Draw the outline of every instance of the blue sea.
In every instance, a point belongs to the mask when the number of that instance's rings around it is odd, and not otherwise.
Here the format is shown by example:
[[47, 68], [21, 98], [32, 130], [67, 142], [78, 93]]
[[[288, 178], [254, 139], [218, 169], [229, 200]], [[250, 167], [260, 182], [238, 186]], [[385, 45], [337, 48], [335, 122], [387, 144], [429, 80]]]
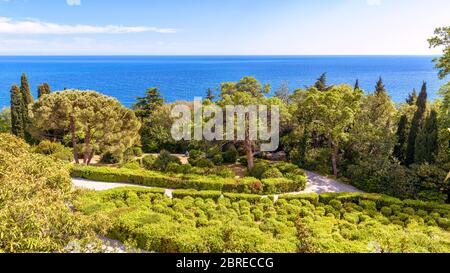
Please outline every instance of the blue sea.
[[395, 102], [402, 102], [413, 88], [420, 89], [423, 80], [428, 83], [429, 99], [436, 99], [439, 88], [445, 83], [439, 80], [431, 56], [55, 56], [51, 57], [35, 56], [8, 57], [4, 56], [0, 58], [0, 108], [9, 105], [9, 92], [11, 84], [20, 83], [21, 72], [26, 73], [35, 96], [37, 85], [47, 81], [55, 91], [67, 88], [94, 90], [118, 98], [125, 106], [130, 106], [137, 96], [142, 96], [148, 87], [158, 87], [166, 100], [170, 102], [178, 100], [191, 100], [196, 96], [204, 96], [208, 88], [218, 89], [221, 82], [237, 81], [244, 76], [254, 76], [263, 83], [270, 83], [275, 91], [282, 81], [287, 81], [291, 90], [313, 84], [322, 72], [327, 72], [329, 84], [346, 83], [353, 85], [358, 78], [361, 87], [368, 92], [372, 92], [378, 77], [382, 77], [389, 92]]

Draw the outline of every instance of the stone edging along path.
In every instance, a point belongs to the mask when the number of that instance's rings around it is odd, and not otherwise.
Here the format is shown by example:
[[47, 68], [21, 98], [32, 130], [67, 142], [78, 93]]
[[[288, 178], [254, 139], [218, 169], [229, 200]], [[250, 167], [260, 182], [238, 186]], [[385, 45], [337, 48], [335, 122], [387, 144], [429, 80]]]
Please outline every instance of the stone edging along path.
[[[305, 190], [301, 192], [287, 193], [295, 195], [306, 193], [316, 193], [318, 194], [326, 192], [333, 192], [337, 193], [342, 192], [362, 192], [354, 187], [320, 175], [316, 174], [312, 172], [307, 172], [308, 182]], [[108, 190], [113, 188], [126, 187], [151, 188], [151, 187], [130, 184], [124, 183], [116, 183], [104, 182], [92, 181], [83, 179], [73, 178], [72, 180], [75, 188], [80, 188], [98, 191]], [[172, 198], [173, 189], [165, 189], [165, 193], [168, 197]], [[278, 195], [275, 195], [276, 200]]]

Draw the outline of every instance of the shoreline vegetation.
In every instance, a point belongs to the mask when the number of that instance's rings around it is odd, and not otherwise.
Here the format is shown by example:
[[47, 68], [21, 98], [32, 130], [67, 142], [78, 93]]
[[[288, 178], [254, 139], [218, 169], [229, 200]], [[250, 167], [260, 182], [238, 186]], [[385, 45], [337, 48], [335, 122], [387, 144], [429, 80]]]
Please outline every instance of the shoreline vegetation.
[[[184, 253], [257, 253], [268, 252], [301, 253], [336, 252], [340, 253], [437, 252], [450, 253], [450, 186], [448, 178], [450, 167], [450, 82], [441, 88], [439, 100], [428, 101], [428, 85], [423, 83], [406, 98], [404, 103], [394, 104], [380, 77], [373, 91], [361, 90], [358, 79], [354, 84], [329, 85], [324, 72], [313, 85], [292, 90], [285, 82], [277, 91], [253, 77], [244, 77], [236, 82], [224, 82], [216, 89], [207, 89], [203, 104], [223, 108], [227, 105], [258, 105], [277, 106], [280, 110], [280, 145], [277, 151], [268, 154], [259, 150], [260, 143], [249, 139], [229, 141], [175, 141], [171, 136], [173, 103], [166, 103], [157, 88], [150, 88], [128, 109], [116, 99], [97, 92], [71, 89], [53, 92], [47, 82], [38, 86], [38, 99], [32, 96], [27, 76], [23, 73], [20, 86], [13, 85], [11, 89], [11, 106], [0, 114], [0, 252], [102, 252], [102, 243], [98, 236], [111, 238], [137, 249], [153, 252]], [[366, 193], [287, 194], [304, 190], [308, 182], [305, 170], [329, 175]], [[435, 59], [440, 79], [450, 74], [450, 28], [439, 28], [429, 41], [431, 47], [444, 46], [444, 55]], [[72, 188], [71, 176], [96, 181], [128, 183], [158, 188], [148, 189], [130, 187], [96, 192]], [[178, 101], [193, 111], [193, 101]], [[165, 189], [173, 189], [172, 198], [165, 196]]]

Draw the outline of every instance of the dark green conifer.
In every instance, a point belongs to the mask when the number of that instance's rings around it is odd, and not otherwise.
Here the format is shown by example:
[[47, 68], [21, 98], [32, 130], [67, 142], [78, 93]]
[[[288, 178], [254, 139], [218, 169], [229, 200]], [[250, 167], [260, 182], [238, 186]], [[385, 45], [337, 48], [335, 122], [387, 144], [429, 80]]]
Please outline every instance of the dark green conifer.
[[405, 163], [408, 166], [414, 163], [416, 146], [416, 140], [421, 128], [422, 122], [426, 111], [427, 99], [427, 87], [425, 81], [422, 86], [421, 91], [417, 99], [416, 105], [417, 109], [415, 113], [413, 118], [409, 135], [408, 140]]
[[405, 148], [407, 139], [406, 132], [408, 121], [407, 117], [406, 115], [402, 115], [398, 124], [398, 127], [396, 135], [397, 135], [397, 143], [395, 147], [394, 148], [394, 155], [400, 162], [404, 163], [405, 159]]
[[375, 91], [375, 95], [380, 95], [384, 93], [386, 93], [385, 85], [384, 84], [381, 77], [380, 77], [376, 84]]
[[326, 73], [323, 73], [316, 82], [314, 86], [317, 90], [322, 91], [326, 91], [328, 89], [327, 84], [327, 80]]
[[16, 136], [20, 138], [24, 139], [25, 135], [24, 125], [23, 118], [23, 100], [18, 86], [17, 85], [13, 85], [10, 92], [11, 98], [11, 133]]
[[437, 112], [434, 110], [432, 110], [429, 116], [425, 120], [421, 129], [416, 139], [416, 148], [415, 152], [414, 161], [417, 164], [421, 164], [426, 163], [433, 164], [437, 155], [438, 151], [438, 129]]

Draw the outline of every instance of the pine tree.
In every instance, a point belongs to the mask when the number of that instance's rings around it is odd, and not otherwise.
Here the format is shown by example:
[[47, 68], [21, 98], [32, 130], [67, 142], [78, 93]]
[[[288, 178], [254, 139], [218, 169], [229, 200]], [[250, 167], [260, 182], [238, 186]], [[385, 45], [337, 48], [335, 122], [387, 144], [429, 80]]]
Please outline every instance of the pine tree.
[[404, 163], [405, 157], [405, 147], [407, 139], [406, 132], [407, 127], [408, 119], [406, 115], [402, 115], [399, 122], [397, 131], [396, 136], [397, 134], [397, 143], [395, 147], [394, 148], [394, 155], [400, 162]]
[[317, 90], [322, 91], [326, 91], [328, 87], [327, 86], [327, 80], [326, 73], [323, 73], [316, 82], [314, 86]]
[[384, 84], [381, 77], [380, 77], [376, 84], [375, 91], [375, 95], [380, 95], [384, 93], [386, 93], [385, 85]]
[[206, 96], [206, 99], [210, 100], [212, 102], [215, 98], [214, 91], [210, 88], [208, 88]]
[[416, 146], [416, 140], [419, 133], [424, 116], [426, 111], [427, 97], [427, 87], [425, 82], [424, 82], [416, 103], [417, 109], [414, 115], [411, 126], [410, 133], [408, 139], [405, 164], [409, 166], [414, 163]]
[[355, 92], [356, 90], [360, 90], [359, 81], [359, 79], [357, 79], [354, 87]]
[[414, 158], [415, 163], [420, 164], [426, 163], [433, 164], [435, 161], [436, 156], [438, 152], [438, 135], [437, 112], [434, 110], [432, 110], [429, 116], [425, 120], [421, 129], [416, 139], [416, 148]]
[[136, 114], [136, 116], [142, 119], [148, 118], [156, 109], [164, 104], [164, 100], [161, 96], [158, 90], [158, 88], [148, 88], [145, 94], [145, 97], [139, 97], [138, 96], [137, 101], [138, 102], [133, 105], [133, 110], [135, 110]]
[[38, 98], [40, 98], [45, 95], [47, 95], [51, 93], [51, 89], [49, 85], [47, 83], [43, 83], [43, 84], [38, 86]]
[[411, 105], [411, 106], [415, 104], [417, 100], [417, 93], [415, 87], [412, 92], [412, 93], [409, 94], [407, 100], [406, 99], [407, 104]]
[[23, 119], [23, 100], [18, 86], [17, 85], [13, 85], [11, 89], [11, 133], [18, 137], [23, 139], [25, 136], [24, 124]]

